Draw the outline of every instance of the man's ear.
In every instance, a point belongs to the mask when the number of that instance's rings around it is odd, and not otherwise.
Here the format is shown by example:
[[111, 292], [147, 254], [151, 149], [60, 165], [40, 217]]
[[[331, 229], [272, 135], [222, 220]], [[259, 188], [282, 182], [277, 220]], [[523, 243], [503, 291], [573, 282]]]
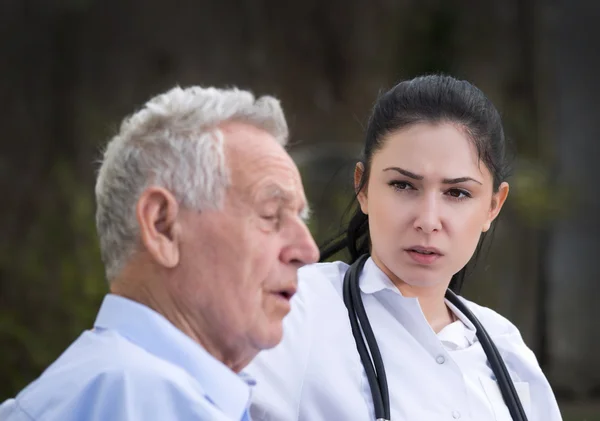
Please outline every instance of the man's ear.
[[145, 249], [159, 265], [169, 268], [173, 268], [179, 263], [180, 253], [181, 227], [178, 218], [180, 207], [172, 193], [161, 187], [152, 186], [143, 191], [136, 205], [136, 217], [139, 225], [141, 241]]
[[361, 182], [364, 175], [365, 168], [363, 162], [358, 162], [355, 167], [354, 176], [354, 185], [357, 196], [361, 209], [364, 214], [368, 214], [368, 208], [367, 187], [366, 183], [361, 187]]
[[489, 230], [493, 221], [494, 221], [499, 214], [508, 196], [509, 190], [509, 185], [507, 182], [503, 182], [499, 187], [497, 192], [493, 194], [492, 198], [492, 202], [490, 208], [488, 212], [488, 217], [485, 222], [483, 228], [482, 226], [482, 231], [485, 232]]

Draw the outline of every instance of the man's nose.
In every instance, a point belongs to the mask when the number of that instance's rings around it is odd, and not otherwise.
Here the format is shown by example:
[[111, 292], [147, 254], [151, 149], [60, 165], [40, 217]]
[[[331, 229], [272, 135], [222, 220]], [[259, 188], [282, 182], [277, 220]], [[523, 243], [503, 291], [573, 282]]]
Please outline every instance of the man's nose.
[[317, 262], [320, 254], [319, 250], [306, 224], [302, 220], [298, 219], [298, 221], [294, 223], [295, 226], [291, 233], [290, 244], [284, 251], [282, 258], [287, 263], [294, 263], [299, 267]]

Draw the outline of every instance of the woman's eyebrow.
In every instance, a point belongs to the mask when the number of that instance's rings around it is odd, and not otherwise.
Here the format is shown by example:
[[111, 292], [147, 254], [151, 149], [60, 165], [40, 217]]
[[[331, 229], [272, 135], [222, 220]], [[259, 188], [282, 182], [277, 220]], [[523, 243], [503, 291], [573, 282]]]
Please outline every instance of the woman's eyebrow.
[[419, 180], [421, 180], [425, 177], [421, 175], [418, 175], [410, 171], [403, 169], [399, 167], [388, 167], [383, 170], [384, 172], [387, 171], [391, 171], [389, 170], [395, 171], [403, 175], [412, 179]]
[[[395, 171], [409, 178], [417, 180], [423, 180], [424, 176], [416, 174], [410, 171], [403, 169], [399, 167], [388, 167], [382, 171], [391, 171], [389, 170]], [[471, 181], [475, 182], [481, 185], [483, 184], [481, 182], [471, 177], [465, 176], [464, 177], [450, 178], [444, 178], [442, 181], [443, 184], [456, 184]]]

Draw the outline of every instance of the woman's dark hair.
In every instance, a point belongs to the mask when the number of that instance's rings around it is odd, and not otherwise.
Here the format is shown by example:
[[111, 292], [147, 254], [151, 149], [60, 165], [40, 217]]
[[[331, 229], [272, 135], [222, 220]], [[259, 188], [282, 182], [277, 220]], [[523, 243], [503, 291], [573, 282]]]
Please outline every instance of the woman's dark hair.
[[[506, 161], [506, 143], [501, 118], [497, 110], [490, 100], [477, 88], [469, 82], [442, 75], [427, 75], [400, 83], [379, 97], [375, 104], [368, 122], [365, 143], [360, 162], [365, 166], [358, 192], [364, 187], [368, 180], [373, 155], [383, 146], [386, 136], [397, 131], [419, 123], [433, 124], [447, 122], [460, 125], [465, 131], [476, 147], [480, 160], [487, 166], [493, 177], [494, 192], [509, 174], [509, 167]], [[346, 229], [321, 247], [321, 262], [345, 249], [350, 253], [350, 265], [363, 254], [369, 253], [370, 242], [368, 216], [362, 212], [355, 196], [350, 208], [355, 209]], [[460, 292], [467, 270], [466, 266], [451, 278], [450, 287], [456, 294]], [[486, 233], [481, 236], [475, 255], [475, 260], [479, 254]]]

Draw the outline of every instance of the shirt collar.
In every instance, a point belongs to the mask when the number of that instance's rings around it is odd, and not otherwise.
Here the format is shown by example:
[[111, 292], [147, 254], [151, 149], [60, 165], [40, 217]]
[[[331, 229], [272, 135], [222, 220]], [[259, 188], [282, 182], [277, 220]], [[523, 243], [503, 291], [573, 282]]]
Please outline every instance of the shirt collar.
[[246, 375], [238, 375], [210, 354], [201, 346], [173, 325], [163, 316], [146, 306], [123, 297], [112, 294], [106, 294], [94, 324], [95, 328], [114, 330], [127, 339], [160, 358], [180, 367], [197, 379], [209, 399], [224, 413], [232, 420], [241, 420], [248, 406], [250, 399], [250, 387], [256, 383]]
[[462, 324], [463, 328], [461, 334], [467, 342], [469, 346], [477, 341], [476, 333], [476, 329], [472, 322], [456, 307], [452, 303], [445, 299], [446, 304]]
[[393, 291], [401, 296], [403, 296], [398, 289], [384, 272], [376, 265], [370, 256], [366, 261], [359, 277], [359, 285], [362, 292], [366, 294], [372, 294], [380, 291], [386, 289]]
[[[366, 294], [372, 294], [386, 289], [394, 292], [407, 301], [418, 301], [417, 298], [403, 296], [400, 291], [389, 278], [375, 263], [370, 256], [364, 266], [359, 278], [359, 283], [361, 291]], [[464, 332], [465, 338], [471, 346], [476, 340], [476, 329], [469, 319], [452, 304], [447, 300], [445, 300], [446, 304], [464, 325]]]

